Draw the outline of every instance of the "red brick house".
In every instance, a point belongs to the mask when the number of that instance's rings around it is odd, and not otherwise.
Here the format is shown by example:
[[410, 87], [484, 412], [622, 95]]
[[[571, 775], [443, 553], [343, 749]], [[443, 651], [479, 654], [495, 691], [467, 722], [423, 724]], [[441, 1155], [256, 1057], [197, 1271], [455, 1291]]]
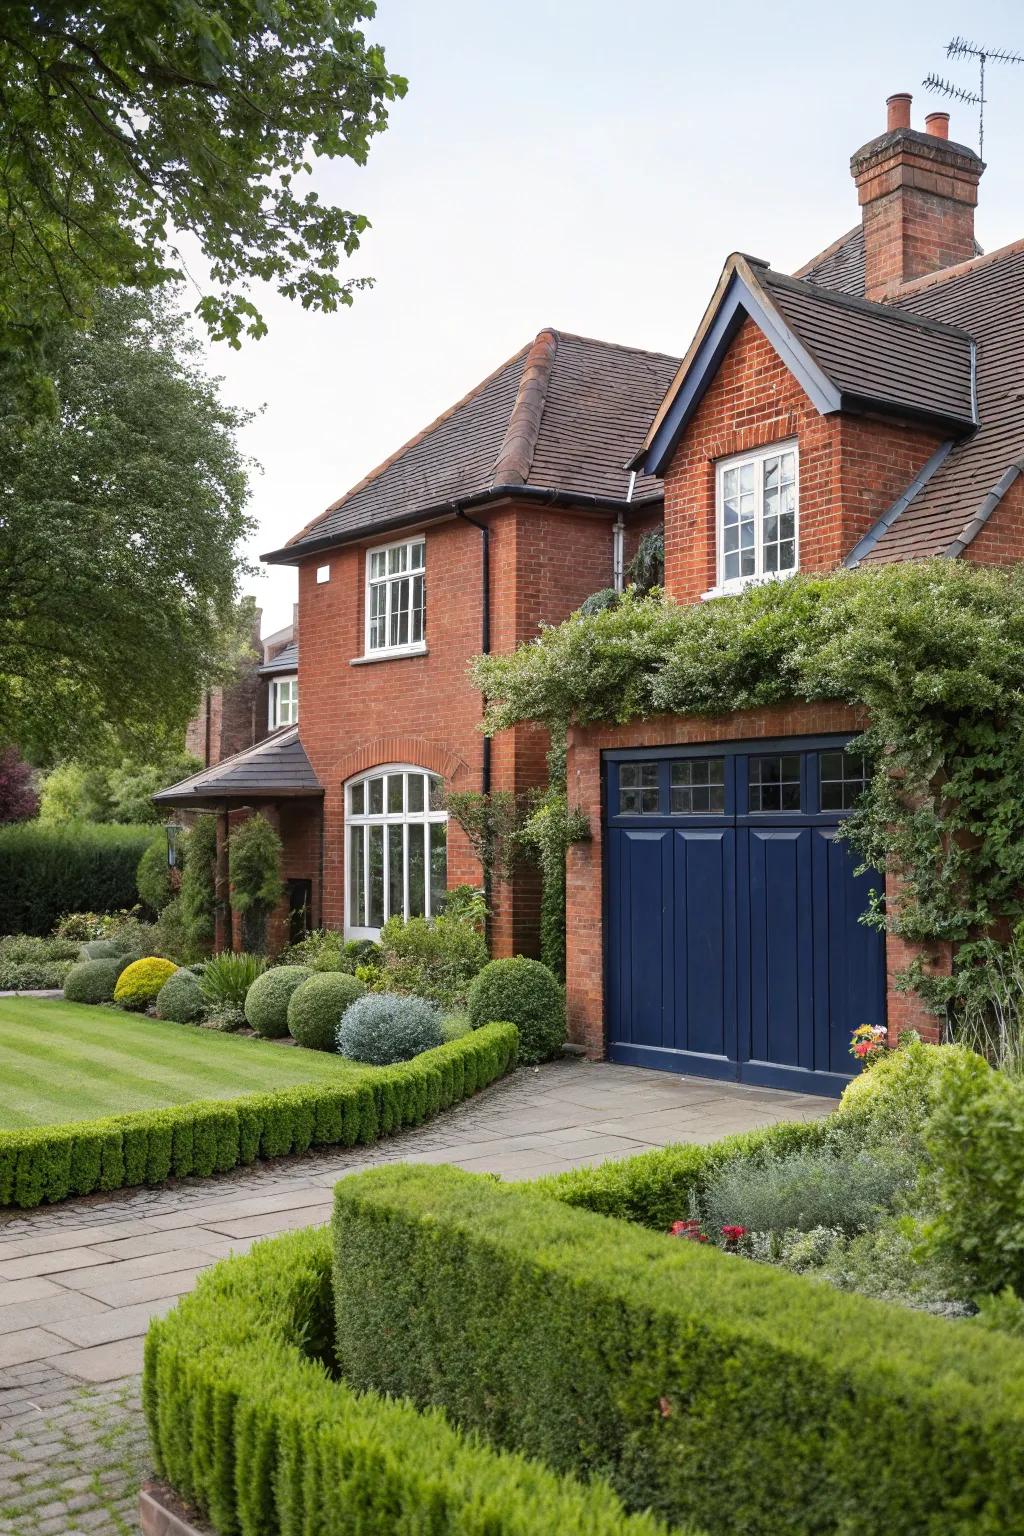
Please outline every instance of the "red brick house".
[[[477, 730], [482, 705], [464, 675], [471, 654], [517, 646], [601, 587], [618, 584], [639, 533], [664, 521], [667, 592], [686, 604], [795, 572], [939, 555], [991, 562], [1024, 557], [1024, 408], [1017, 359], [1024, 334], [1024, 243], [981, 256], [973, 232], [981, 160], [948, 138], [946, 114], [931, 114], [922, 133], [910, 128], [910, 97], [891, 97], [887, 130], [852, 156], [862, 222], [791, 278], [752, 257], [732, 255], [683, 361], [546, 331], [267, 560], [298, 565], [300, 722], [229, 763], [163, 794], [166, 804], [207, 804], [227, 817], [258, 803], [280, 823], [290, 875], [307, 880], [313, 920], [373, 934], [389, 911], [428, 911], [441, 887], [480, 877], [458, 828], [445, 826], [442, 787], [526, 789], [544, 780], [544, 735], [521, 727], [488, 744]], [[571, 734], [569, 797], [589, 814], [594, 840], [571, 849], [568, 873], [568, 998], [572, 1038], [624, 1062], [818, 1091], [838, 1091], [849, 1069], [849, 1031], [861, 1023], [922, 1023], [914, 1002], [891, 987], [907, 955], [858, 922], [869, 887], [834, 834], [862, 784], [863, 764], [845, 748], [861, 722], [839, 705], [761, 711], [710, 720], [667, 718]], [[498, 893], [495, 952], [530, 951], [536, 934], [537, 886], [528, 875]]]

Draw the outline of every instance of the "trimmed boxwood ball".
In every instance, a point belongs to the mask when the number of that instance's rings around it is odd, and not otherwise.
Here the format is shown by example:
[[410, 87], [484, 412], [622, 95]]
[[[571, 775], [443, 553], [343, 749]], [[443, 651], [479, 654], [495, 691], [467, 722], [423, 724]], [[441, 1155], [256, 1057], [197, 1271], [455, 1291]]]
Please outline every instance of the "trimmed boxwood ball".
[[301, 984], [314, 974], [309, 967], [302, 966], [278, 966], [267, 970], [254, 981], [246, 993], [244, 1009], [247, 1022], [257, 1033], [266, 1038], [279, 1038], [288, 1035], [288, 1008], [292, 995]]
[[112, 1001], [117, 981], [124, 966], [120, 957], [83, 960], [72, 967], [64, 981], [64, 996], [67, 1001], [94, 1004], [103, 1004]]
[[513, 1022], [517, 1027], [520, 1035], [520, 1063], [535, 1064], [557, 1055], [566, 1038], [565, 990], [548, 967], [537, 961], [520, 956], [490, 961], [472, 982], [468, 992], [467, 1007], [474, 1029], [493, 1021]]
[[353, 1002], [345, 1013], [338, 1028], [338, 1046], [341, 1054], [352, 1060], [371, 1065], [382, 1066], [408, 1060], [443, 1043], [441, 1010], [424, 998], [393, 993], [367, 994]]
[[113, 999], [118, 1005], [133, 1011], [142, 1011], [155, 1001], [166, 982], [178, 970], [174, 963], [164, 958], [150, 956], [133, 961], [122, 970], [114, 989]]
[[156, 1013], [159, 1018], [182, 1023], [193, 1023], [202, 1016], [206, 1006], [200, 983], [194, 972], [187, 968], [181, 968], [167, 979], [156, 998]]
[[366, 994], [366, 986], [355, 977], [341, 972], [318, 972], [302, 982], [291, 995], [287, 1012], [288, 1031], [299, 1045], [311, 1049], [333, 1052], [337, 1050], [338, 1028], [343, 1015], [351, 1004]]

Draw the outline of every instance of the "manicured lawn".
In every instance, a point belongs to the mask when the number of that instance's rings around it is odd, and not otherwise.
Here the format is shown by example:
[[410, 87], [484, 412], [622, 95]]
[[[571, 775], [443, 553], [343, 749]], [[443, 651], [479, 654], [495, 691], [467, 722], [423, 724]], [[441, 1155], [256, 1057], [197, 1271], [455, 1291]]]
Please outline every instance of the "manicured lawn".
[[218, 1099], [324, 1081], [373, 1070], [354, 1066], [330, 1055], [182, 1025], [107, 1008], [42, 999], [0, 998], [0, 1130], [85, 1120], [129, 1111], [159, 1108], [201, 1099]]

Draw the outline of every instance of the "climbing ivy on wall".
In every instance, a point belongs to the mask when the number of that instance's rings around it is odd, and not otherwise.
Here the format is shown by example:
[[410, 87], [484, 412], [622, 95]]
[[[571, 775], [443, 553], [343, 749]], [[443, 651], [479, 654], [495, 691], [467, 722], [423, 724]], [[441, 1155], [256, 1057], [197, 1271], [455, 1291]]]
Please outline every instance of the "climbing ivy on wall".
[[844, 833], [866, 864], [899, 870], [906, 883], [896, 912], [873, 911], [867, 919], [914, 941], [958, 942], [958, 974], [946, 981], [911, 971], [906, 978], [937, 1008], [964, 986], [990, 935], [1002, 936], [1001, 921], [1024, 915], [1024, 571], [941, 560], [764, 584], [737, 596], [681, 607], [654, 593], [642, 599], [628, 592], [617, 605], [595, 614], [574, 616], [513, 653], [476, 658], [471, 672], [486, 700], [486, 729], [494, 733], [526, 720], [545, 723], [555, 735], [574, 723], [623, 722], [654, 714], [715, 715], [798, 700], [836, 700], [865, 707], [869, 723], [858, 743], [874, 769], [869, 788]]

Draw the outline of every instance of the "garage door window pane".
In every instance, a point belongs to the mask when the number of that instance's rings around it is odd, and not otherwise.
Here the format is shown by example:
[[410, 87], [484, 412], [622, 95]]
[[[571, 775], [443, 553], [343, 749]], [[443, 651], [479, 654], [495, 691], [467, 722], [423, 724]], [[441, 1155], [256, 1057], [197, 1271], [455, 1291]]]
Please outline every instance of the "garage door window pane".
[[619, 814], [657, 814], [659, 810], [659, 790], [658, 785], [659, 767], [657, 763], [628, 763], [620, 765], [619, 776]]
[[695, 758], [672, 764], [671, 770], [670, 807], [672, 814], [721, 814], [725, 809], [724, 774], [724, 758]]
[[800, 754], [792, 753], [751, 757], [749, 764], [749, 809], [751, 813], [797, 811], [801, 810]]
[[843, 811], [852, 809], [860, 796], [866, 790], [869, 778], [867, 759], [863, 754], [840, 751], [822, 753], [820, 759], [820, 806], [822, 811]]

